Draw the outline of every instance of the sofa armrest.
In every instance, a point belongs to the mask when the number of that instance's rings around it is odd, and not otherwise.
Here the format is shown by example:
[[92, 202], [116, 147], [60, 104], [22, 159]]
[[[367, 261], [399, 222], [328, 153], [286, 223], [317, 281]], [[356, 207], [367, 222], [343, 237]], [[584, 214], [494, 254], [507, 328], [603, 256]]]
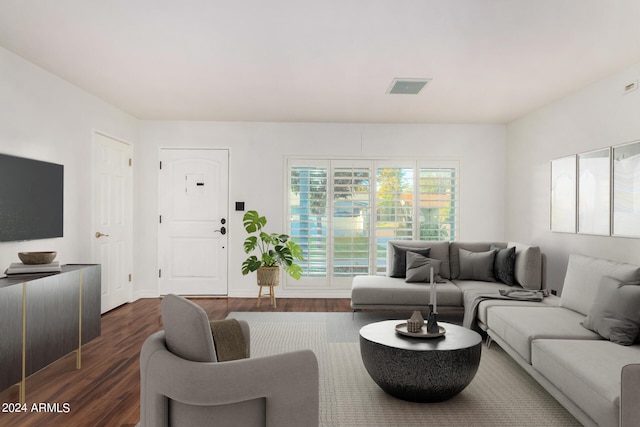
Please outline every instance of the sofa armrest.
[[620, 411], [620, 427], [628, 427], [636, 426], [640, 417], [640, 405], [637, 404], [640, 402], [640, 363], [636, 364], [630, 364], [623, 367], [621, 375], [621, 388]]

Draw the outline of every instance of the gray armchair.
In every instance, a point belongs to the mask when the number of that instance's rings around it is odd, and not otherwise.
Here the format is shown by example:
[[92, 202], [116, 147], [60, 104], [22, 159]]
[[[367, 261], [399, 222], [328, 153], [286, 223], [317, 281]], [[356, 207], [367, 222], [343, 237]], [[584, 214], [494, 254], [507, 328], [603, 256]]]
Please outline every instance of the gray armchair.
[[[317, 359], [313, 352], [306, 350], [265, 357], [218, 362], [210, 325], [205, 311], [195, 303], [174, 295], [167, 295], [162, 302], [163, 325], [165, 329], [150, 336], [143, 344], [140, 357], [141, 384], [140, 427], [163, 426], [264, 426], [269, 427], [296, 426], [318, 426], [319, 416], [319, 380]], [[239, 321], [247, 346], [250, 337], [247, 322]]]

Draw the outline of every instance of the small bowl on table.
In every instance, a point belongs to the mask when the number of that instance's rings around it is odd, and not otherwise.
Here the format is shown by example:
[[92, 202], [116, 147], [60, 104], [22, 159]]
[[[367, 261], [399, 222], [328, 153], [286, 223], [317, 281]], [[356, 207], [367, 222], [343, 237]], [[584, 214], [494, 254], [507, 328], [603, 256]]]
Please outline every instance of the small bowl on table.
[[19, 252], [18, 255], [23, 264], [31, 265], [44, 264], [48, 264], [52, 263], [58, 253], [54, 251], [45, 251], [43, 252]]

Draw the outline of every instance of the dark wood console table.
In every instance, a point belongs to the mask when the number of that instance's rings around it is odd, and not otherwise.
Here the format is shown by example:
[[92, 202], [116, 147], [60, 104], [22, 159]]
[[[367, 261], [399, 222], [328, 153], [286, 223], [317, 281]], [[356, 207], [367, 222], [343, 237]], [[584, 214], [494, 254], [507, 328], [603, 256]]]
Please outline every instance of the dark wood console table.
[[63, 266], [60, 273], [13, 275], [0, 279], [0, 361], [0, 391], [19, 383], [21, 404], [25, 402], [25, 381], [27, 377], [73, 351], [77, 351], [76, 368], [81, 369], [81, 346], [99, 336], [101, 332], [101, 265], [87, 265], [73, 264]]

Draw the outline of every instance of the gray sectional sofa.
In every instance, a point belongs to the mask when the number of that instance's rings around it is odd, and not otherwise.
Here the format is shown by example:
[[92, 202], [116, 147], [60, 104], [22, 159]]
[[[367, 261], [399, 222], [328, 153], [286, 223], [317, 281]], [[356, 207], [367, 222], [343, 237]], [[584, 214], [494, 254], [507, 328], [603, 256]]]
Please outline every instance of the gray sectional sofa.
[[[570, 256], [561, 296], [546, 295], [540, 302], [515, 300], [498, 296], [500, 290], [519, 289], [536, 291], [543, 288], [543, 255], [539, 248], [510, 242], [449, 242], [391, 241], [387, 247], [387, 274], [400, 273], [403, 267], [410, 277], [424, 280], [426, 275], [410, 271], [417, 265], [419, 270], [431, 267], [430, 261], [439, 265], [438, 307], [464, 308], [466, 322], [472, 306], [473, 326], [486, 332], [489, 340], [497, 343], [553, 396], [583, 424], [589, 426], [637, 426], [640, 418], [640, 345], [638, 331], [640, 320], [640, 266], [577, 255]], [[429, 285], [425, 282], [407, 282], [407, 277], [373, 276], [358, 276], [353, 280], [351, 305], [353, 309], [424, 309], [429, 300]], [[512, 283], [500, 282], [496, 254], [509, 248], [514, 254]], [[494, 253], [494, 277], [487, 277], [488, 252]], [[398, 266], [398, 261], [402, 255], [421, 262]], [[404, 254], [397, 247], [407, 248]], [[423, 251], [419, 257], [414, 254], [419, 250]]]

